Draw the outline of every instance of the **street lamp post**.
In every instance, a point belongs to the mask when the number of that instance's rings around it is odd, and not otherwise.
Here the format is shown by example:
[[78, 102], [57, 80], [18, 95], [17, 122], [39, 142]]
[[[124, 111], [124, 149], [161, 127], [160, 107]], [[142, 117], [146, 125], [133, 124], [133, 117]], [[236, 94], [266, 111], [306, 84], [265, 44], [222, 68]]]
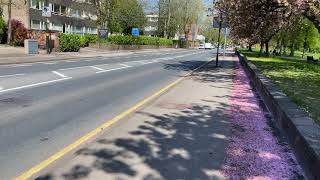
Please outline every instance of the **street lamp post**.
[[216, 67], [218, 67], [219, 63], [219, 56], [220, 42], [221, 33], [222, 25], [222, 14], [220, 11], [219, 23], [219, 27], [218, 42], [217, 48], [216, 61]]

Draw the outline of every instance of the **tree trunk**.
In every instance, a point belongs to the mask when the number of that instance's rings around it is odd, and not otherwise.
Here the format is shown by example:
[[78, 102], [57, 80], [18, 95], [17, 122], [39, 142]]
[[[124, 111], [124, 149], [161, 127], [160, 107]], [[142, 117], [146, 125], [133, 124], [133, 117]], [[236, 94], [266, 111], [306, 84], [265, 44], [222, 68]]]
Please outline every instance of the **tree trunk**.
[[260, 54], [264, 53], [263, 52], [264, 47], [264, 43], [262, 41], [260, 44]]
[[295, 49], [294, 48], [295, 45], [293, 43], [290, 48], [290, 56], [294, 56]]
[[265, 42], [265, 46], [266, 50], [265, 53], [268, 57], [269, 55], [269, 42], [267, 42], [269, 41]]
[[249, 51], [252, 52], [252, 44], [249, 44]]
[[12, 0], [9, 0], [8, 3], [8, 31], [7, 44], [10, 44], [12, 39], [12, 28], [11, 21], [12, 15], [11, 10], [12, 10], [11, 8], [12, 4]]

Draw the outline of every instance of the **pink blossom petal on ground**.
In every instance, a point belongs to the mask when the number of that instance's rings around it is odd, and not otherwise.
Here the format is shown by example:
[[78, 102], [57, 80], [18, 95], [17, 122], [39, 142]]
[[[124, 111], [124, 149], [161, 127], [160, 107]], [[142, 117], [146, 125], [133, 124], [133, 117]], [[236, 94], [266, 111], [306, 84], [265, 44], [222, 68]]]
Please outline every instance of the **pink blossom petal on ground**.
[[249, 80], [243, 69], [236, 58], [236, 64], [235, 77], [233, 83], [232, 94], [230, 100], [230, 108], [229, 113], [231, 121], [231, 130], [232, 134], [226, 151], [226, 159], [222, 171], [225, 176], [231, 179], [265, 180], [290, 179], [304, 179], [304, 175], [302, 170], [290, 148], [286, 145], [280, 145], [277, 137], [273, 137], [272, 130], [268, 125], [263, 109], [259, 106], [259, 102], [250, 86]]

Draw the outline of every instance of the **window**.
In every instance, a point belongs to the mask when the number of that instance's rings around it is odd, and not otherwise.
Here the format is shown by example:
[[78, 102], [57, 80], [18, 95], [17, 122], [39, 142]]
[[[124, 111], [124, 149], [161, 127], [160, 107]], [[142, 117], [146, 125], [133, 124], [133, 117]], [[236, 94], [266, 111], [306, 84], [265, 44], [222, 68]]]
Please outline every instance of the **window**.
[[34, 29], [41, 29], [41, 21], [36, 20], [32, 20], [31, 23], [31, 28]]
[[52, 23], [52, 29], [51, 30], [62, 32], [63, 30], [63, 24], [58, 22], [56, 23]]
[[66, 15], [67, 14], [67, 10], [66, 6], [61, 6], [61, 15]]
[[79, 10], [70, 9], [70, 13], [72, 17], [75, 17], [80, 18], [81, 17], [80, 12]]
[[53, 8], [52, 9], [53, 13], [60, 14], [60, 5], [56, 4], [53, 4]]
[[30, 26], [31, 24], [31, 29], [41, 30], [45, 30], [46, 26], [45, 27], [45, 22], [44, 22], [37, 20], [31, 20]]
[[44, 5], [44, 1], [42, 0], [30, 0], [30, 7], [36, 9], [41, 9], [39, 10], [43, 9]]

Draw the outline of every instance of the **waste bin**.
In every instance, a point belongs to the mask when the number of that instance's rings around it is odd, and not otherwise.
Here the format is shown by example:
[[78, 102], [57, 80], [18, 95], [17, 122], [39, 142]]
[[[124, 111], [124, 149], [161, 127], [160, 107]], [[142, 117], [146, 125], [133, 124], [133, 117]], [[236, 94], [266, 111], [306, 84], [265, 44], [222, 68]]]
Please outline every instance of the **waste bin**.
[[24, 42], [25, 49], [25, 53], [30, 55], [34, 54], [38, 54], [38, 41], [33, 39], [26, 39]]

